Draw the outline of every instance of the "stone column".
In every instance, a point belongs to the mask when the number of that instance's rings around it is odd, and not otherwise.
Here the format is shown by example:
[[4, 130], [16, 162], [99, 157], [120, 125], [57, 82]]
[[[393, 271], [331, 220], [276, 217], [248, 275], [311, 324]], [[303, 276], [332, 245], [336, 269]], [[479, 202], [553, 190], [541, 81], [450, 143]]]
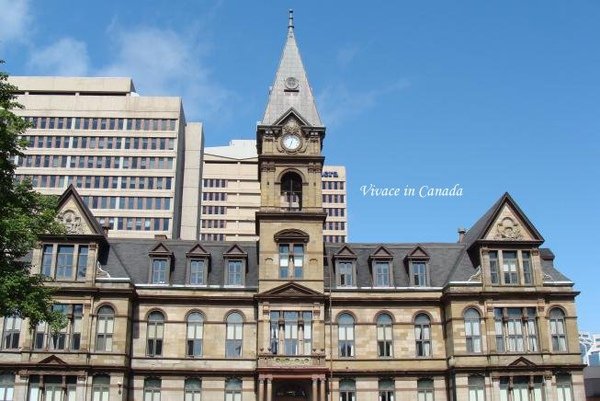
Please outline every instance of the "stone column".
[[312, 398], [311, 396], [312, 401], [318, 401], [317, 395], [318, 389], [317, 382], [318, 378], [314, 377], [312, 379]]
[[320, 401], [326, 401], [326, 389], [325, 385], [326, 379], [325, 381], [325, 376], [322, 376], [320, 379]]
[[259, 377], [258, 386], [258, 401], [265, 401], [264, 398], [264, 379], [261, 375], [261, 377]]
[[267, 401], [272, 401], [272, 378], [270, 377], [268, 378], [267, 379]]

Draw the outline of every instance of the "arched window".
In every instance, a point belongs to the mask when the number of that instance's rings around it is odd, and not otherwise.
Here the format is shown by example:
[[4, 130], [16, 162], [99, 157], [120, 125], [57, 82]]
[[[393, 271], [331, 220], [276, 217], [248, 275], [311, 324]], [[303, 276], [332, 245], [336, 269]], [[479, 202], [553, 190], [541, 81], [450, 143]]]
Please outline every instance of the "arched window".
[[200, 379], [194, 378], [189, 378], [185, 380], [184, 388], [185, 394], [185, 401], [201, 401], [201, 392], [202, 384]]
[[110, 376], [106, 375], [95, 375], [92, 380], [92, 401], [109, 401]]
[[351, 357], [355, 356], [354, 318], [350, 314], [345, 313], [338, 317], [338, 348], [340, 357]]
[[22, 321], [20, 317], [16, 316], [8, 316], [4, 318], [3, 332], [2, 341], [2, 345], [1, 343], [3, 349], [17, 349], [19, 345], [21, 326]]
[[339, 390], [340, 396], [339, 401], [356, 401], [356, 382], [352, 379], [344, 379], [340, 381], [339, 388], [341, 389]]
[[241, 392], [242, 390], [242, 380], [235, 378], [230, 378], [225, 381], [225, 401], [242, 401], [242, 396]]
[[467, 352], [475, 353], [479, 353], [482, 351], [481, 346], [481, 336], [480, 315], [478, 311], [474, 308], [470, 308], [465, 311], [464, 316], [465, 332], [466, 342], [466, 346]]
[[112, 307], [108, 306], [103, 306], [98, 310], [97, 319], [97, 327], [96, 350], [99, 351], [112, 351], [112, 340], [114, 329], [114, 311]]
[[415, 319], [415, 329], [416, 351], [416, 355], [420, 357], [427, 357], [431, 356], [431, 328], [430, 321], [429, 317], [425, 314], [419, 314]]
[[143, 401], [161, 401], [161, 378], [146, 378], [144, 381], [144, 397]]
[[468, 401], [485, 401], [485, 380], [483, 376], [476, 375], [472, 375], [468, 377]]
[[394, 401], [394, 381], [391, 379], [380, 379], [378, 383], [379, 401]]
[[387, 314], [380, 314], [377, 319], [377, 332], [378, 354], [379, 357], [393, 357], [392, 325], [392, 318]]
[[164, 317], [162, 313], [157, 311], [153, 311], [148, 317], [147, 338], [147, 356], [158, 356], [162, 355], [163, 340], [164, 334]]
[[288, 172], [281, 178], [281, 201], [282, 209], [290, 211], [297, 211], [302, 209], [302, 179], [296, 172]]
[[242, 316], [238, 313], [232, 313], [227, 317], [226, 338], [226, 357], [241, 357], [242, 353], [243, 331], [243, 320]]
[[559, 351], [559, 352], [567, 350], [566, 335], [565, 317], [564, 313], [561, 309], [557, 308], [553, 308], [550, 312], [550, 327], [552, 346], [553, 351]]
[[194, 357], [198, 357], [202, 356], [203, 352], [203, 323], [204, 319], [201, 313], [196, 312], [189, 314], [187, 321], [187, 356]]
[[0, 401], [13, 401], [14, 392], [15, 376], [11, 373], [0, 374]]

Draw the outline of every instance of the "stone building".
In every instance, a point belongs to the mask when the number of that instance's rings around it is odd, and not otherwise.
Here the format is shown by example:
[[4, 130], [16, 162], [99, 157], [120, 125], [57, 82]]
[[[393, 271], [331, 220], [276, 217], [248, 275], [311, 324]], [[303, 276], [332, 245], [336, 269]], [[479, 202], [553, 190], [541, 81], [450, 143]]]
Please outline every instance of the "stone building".
[[65, 237], [43, 236], [31, 255], [33, 270], [53, 277], [58, 288], [55, 308], [65, 313], [70, 324], [59, 333], [52, 333], [42, 324], [30, 332], [25, 321], [10, 316], [2, 319], [2, 351], [0, 359], [0, 398], [12, 400], [116, 400], [335, 401], [458, 400], [557, 401], [584, 400], [582, 368], [579, 353], [573, 283], [554, 268], [552, 251], [542, 247], [544, 239], [509, 194], [505, 194], [454, 243], [324, 244], [321, 176], [325, 128], [320, 120], [296, 43], [291, 17], [286, 42], [264, 117], [257, 128], [261, 202], [255, 219], [259, 241], [239, 242], [184, 241], [161, 238], [108, 238], [74, 188], [70, 186], [60, 199], [60, 214], [70, 234]]

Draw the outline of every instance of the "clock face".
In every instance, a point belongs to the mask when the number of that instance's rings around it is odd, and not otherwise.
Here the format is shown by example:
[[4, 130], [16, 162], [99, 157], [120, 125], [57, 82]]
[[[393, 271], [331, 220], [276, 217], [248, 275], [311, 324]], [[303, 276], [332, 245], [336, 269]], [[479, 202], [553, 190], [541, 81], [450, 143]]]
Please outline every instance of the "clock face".
[[300, 138], [296, 135], [291, 134], [287, 134], [283, 136], [282, 140], [282, 144], [285, 149], [293, 151], [298, 149], [300, 146], [301, 142]]

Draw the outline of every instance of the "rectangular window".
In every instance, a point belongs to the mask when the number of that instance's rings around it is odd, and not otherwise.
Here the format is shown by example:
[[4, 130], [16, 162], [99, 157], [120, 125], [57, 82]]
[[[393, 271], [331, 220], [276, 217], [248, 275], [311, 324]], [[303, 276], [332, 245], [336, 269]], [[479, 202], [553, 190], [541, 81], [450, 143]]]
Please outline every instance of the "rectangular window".
[[499, 284], [498, 262], [498, 252], [494, 251], [490, 252], [489, 253], [490, 269], [490, 273], [491, 283], [494, 284]]
[[167, 279], [167, 259], [152, 259], [152, 267], [151, 284], [165, 284]]
[[189, 284], [196, 285], [201, 285], [205, 284], [204, 273], [205, 265], [205, 261], [200, 259], [194, 259], [190, 261], [190, 267]]
[[414, 286], [428, 286], [428, 281], [426, 265], [425, 261], [411, 261], [412, 275], [413, 282]]
[[234, 285], [239, 286], [243, 285], [242, 276], [243, 278], [242, 269], [243, 264], [241, 260], [229, 260], [227, 264], [227, 285]]
[[524, 284], [529, 284], [529, 285], [533, 284], [533, 275], [531, 263], [530, 252], [524, 251], [522, 251], [521, 254], [522, 257], [523, 275]]
[[77, 268], [77, 279], [80, 279], [84, 280], [86, 275], [88, 258], [88, 246], [79, 246], [79, 250]]
[[375, 275], [375, 287], [390, 287], [390, 263], [387, 261], [376, 261], [374, 265]]
[[536, 308], [494, 308], [496, 339], [497, 352], [539, 352], [537, 332], [536, 313]]
[[42, 274], [48, 277], [52, 276], [53, 249], [53, 245], [44, 245], [43, 249], [42, 264]]
[[74, 246], [70, 245], [59, 245], [58, 249], [56, 265], [56, 279], [59, 280], [71, 279], [73, 275], [73, 268]]
[[503, 272], [504, 284], [518, 284], [519, 282], [518, 278], [517, 263], [517, 252], [513, 251], [504, 251], [502, 254], [503, 258], [503, 262], [502, 266]]
[[354, 273], [354, 269], [352, 261], [341, 261], [337, 263], [338, 269], [338, 282], [340, 287], [350, 287], [355, 286]]

